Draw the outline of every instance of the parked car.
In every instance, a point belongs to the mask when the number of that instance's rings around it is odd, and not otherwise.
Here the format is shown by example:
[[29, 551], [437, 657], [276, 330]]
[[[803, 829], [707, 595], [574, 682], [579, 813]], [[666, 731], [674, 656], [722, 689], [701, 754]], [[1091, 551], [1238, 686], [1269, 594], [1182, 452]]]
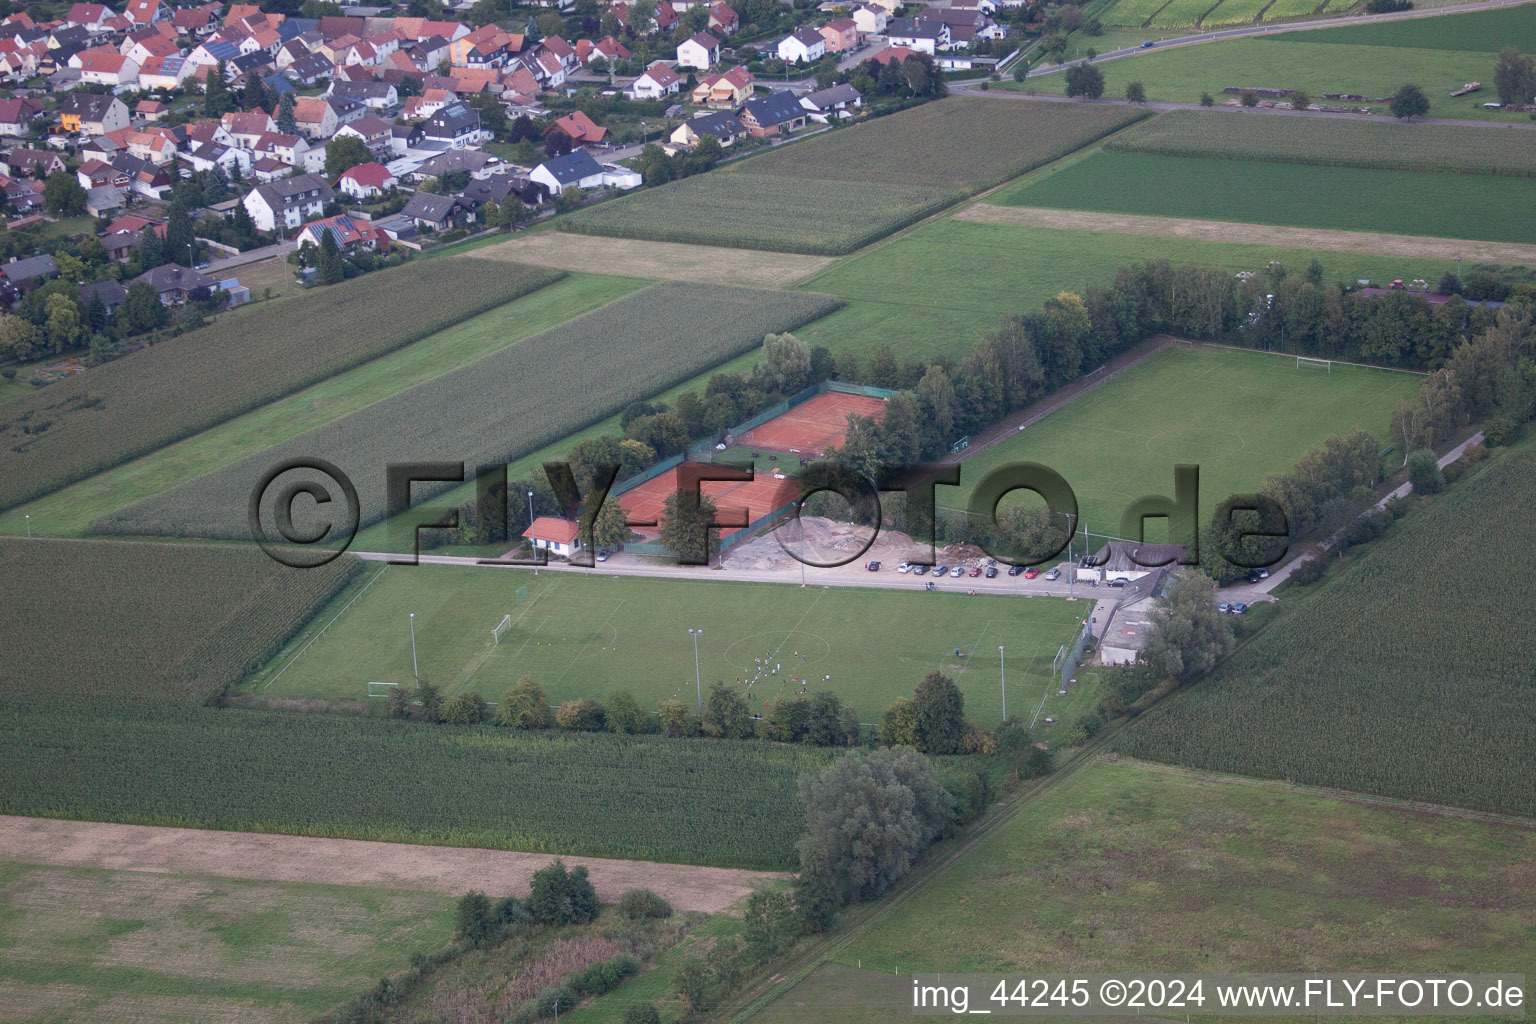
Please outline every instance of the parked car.
[[1034, 579], [1040, 574], [1037, 566], [1029, 566], [1024, 572], [1025, 579]]
[[974, 578], [980, 577], [982, 573], [982, 569], [978, 566], [969, 569], [968, 574], [969, 577]]
[[898, 565], [897, 569], [898, 573], [906, 574], [912, 571], [913, 567], [909, 562], [903, 562]]
[[1060, 568], [1053, 568], [1047, 572], [1044, 577], [1048, 581], [1054, 581], [1060, 578], [1062, 574]]
[[610, 556], [610, 552], [605, 550], [601, 550], [596, 553], [596, 562], [606, 562]]
[[1222, 602], [1218, 604], [1218, 611], [1222, 613], [1229, 613], [1232, 607], [1230, 603], [1226, 602]]
[[1008, 576], [1018, 576], [1024, 572], [1024, 567], [1019, 565], [1010, 565], [1008, 572]]
[[961, 577], [964, 573], [964, 568], [958, 565], [950, 569], [950, 576], [956, 578]]
[[1129, 580], [1123, 577], [1118, 577], [1108, 581], [1107, 585], [1112, 588], [1123, 588], [1128, 584]]
[[878, 561], [870, 561], [866, 566], [867, 571], [872, 572], [879, 572], [882, 563]]
[[989, 579], [995, 578], [998, 574], [997, 566], [993, 565], [994, 566], [988, 566], [985, 572], [985, 577]]
[[1245, 614], [1249, 606], [1245, 603], [1240, 602], [1232, 604], [1231, 609], [1231, 613], [1239, 615]]
[[920, 564], [913, 567], [912, 571], [915, 575], [920, 576], [926, 575], [930, 570], [929, 566]]

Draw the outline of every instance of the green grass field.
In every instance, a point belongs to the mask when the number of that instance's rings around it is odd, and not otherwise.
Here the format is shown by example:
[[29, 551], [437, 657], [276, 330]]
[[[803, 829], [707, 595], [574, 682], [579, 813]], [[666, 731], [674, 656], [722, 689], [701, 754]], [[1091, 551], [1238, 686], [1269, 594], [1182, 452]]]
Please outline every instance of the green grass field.
[[[1120, 535], [1123, 511], [1136, 497], [1173, 493], [1175, 464], [1197, 464], [1200, 469], [1201, 528], [1216, 504], [1234, 492], [1257, 490], [1269, 474], [1290, 469], [1301, 456], [1327, 439], [1362, 427], [1385, 439], [1393, 405], [1417, 391], [1418, 375], [1334, 364], [1331, 372], [1297, 368], [1293, 358], [1231, 349], [1181, 347], [1157, 355], [1077, 399], [1026, 430], [963, 463], [961, 494], [967, 494], [989, 471], [1013, 462], [1036, 461], [1061, 472], [1077, 494], [1082, 525], [1095, 535]], [[1161, 520], [1147, 521], [1147, 540], [1163, 540]]]
[[[1497, 50], [1536, 31], [1536, 6], [1524, 5], [1503, 9], [1379, 24], [1299, 31], [1170, 48], [1104, 62], [1105, 96], [1123, 96], [1127, 82], [1142, 81], [1149, 100], [1195, 103], [1205, 91], [1219, 99], [1226, 86], [1302, 88], [1320, 103], [1325, 92], [1388, 97], [1406, 80], [1421, 85], [1431, 102], [1430, 117], [1527, 122], [1528, 114], [1482, 110], [1492, 88], [1472, 96], [1453, 98], [1448, 94], [1470, 80], [1490, 84]], [[1035, 93], [1063, 93], [1065, 74], [1060, 72], [1029, 77], [1025, 83], [1001, 82], [992, 87]], [[1304, 16], [1317, 7], [1315, 3], [1289, 7], [1282, 1], [1265, 12], [1265, 20]], [[1072, 45], [1106, 51], [1110, 46], [1091, 37], [1074, 35]], [[1140, 30], [1155, 38], [1156, 30]], [[1220, 21], [1220, 6], [1212, 15]], [[1372, 108], [1385, 113], [1385, 104]], [[1335, 7], [1326, 13], [1344, 13]]]
[[1494, 824], [1356, 803], [1286, 786], [1122, 762], [1096, 762], [1038, 800], [832, 957], [832, 962], [752, 1018], [765, 1024], [832, 1021], [849, 1024], [890, 1020], [909, 1010], [911, 973], [1024, 971], [1042, 975], [1156, 971], [1172, 973], [1322, 970], [1375, 972], [1528, 971], [1536, 949], [1529, 923], [1536, 910], [1536, 832], [1524, 825]]
[[27, 514], [35, 535], [79, 536], [95, 518], [227, 465], [295, 435], [336, 420], [409, 387], [441, 375], [531, 335], [640, 289], [649, 282], [627, 278], [573, 273], [558, 282], [473, 319], [146, 456], [91, 477], [23, 506], [0, 513], [0, 533], [24, 534]]
[[1064, 169], [1009, 189], [993, 197], [994, 204], [1092, 210], [1174, 217], [1513, 242], [1528, 242], [1531, 233], [1508, 211], [1536, 206], [1536, 182], [1531, 179], [1171, 156], [1101, 151]]
[[402, 968], [413, 953], [427, 953], [448, 943], [453, 927], [452, 900], [439, 894], [332, 885], [258, 882], [188, 875], [57, 867], [0, 862], [0, 998], [7, 1021], [28, 1024], [74, 1021], [132, 1020], [170, 1024], [233, 1020], [300, 1024]]
[[[407, 683], [412, 680], [409, 616], [413, 611], [420, 672], [450, 694], [470, 689], [495, 702], [522, 674], [531, 674], [554, 703], [577, 698], [600, 698], [626, 687], [649, 709], [664, 699], [696, 700], [691, 627], [705, 630], [699, 649], [702, 684], [722, 681], [744, 695], [756, 714], [766, 702], [798, 690], [790, 676], [809, 678], [811, 691], [829, 689], [857, 708], [864, 722], [877, 722], [886, 707], [936, 668], [954, 676], [967, 698], [967, 717], [988, 727], [1002, 718], [997, 645], [1006, 645], [1011, 708], [1036, 705], [1048, 683], [1048, 667], [1062, 644], [1070, 642], [1089, 605], [1064, 600], [848, 588], [609, 577], [585, 573], [426, 566], [389, 568], [343, 616], [331, 621], [357, 590], [340, 598], [244, 688], [262, 697], [363, 698], [369, 681]], [[497, 646], [491, 630], [508, 613], [514, 622]], [[782, 666], [777, 674], [756, 669], [756, 657]]]

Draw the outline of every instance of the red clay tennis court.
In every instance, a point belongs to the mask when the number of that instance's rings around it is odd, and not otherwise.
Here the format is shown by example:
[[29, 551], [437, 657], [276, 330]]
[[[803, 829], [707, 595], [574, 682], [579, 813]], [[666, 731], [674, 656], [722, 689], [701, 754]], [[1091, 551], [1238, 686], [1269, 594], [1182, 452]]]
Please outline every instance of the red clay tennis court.
[[[774, 509], [793, 500], [798, 494], [798, 486], [792, 479], [776, 479], [770, 475], [761, 473], [752, 481], [703, 481], [700, 490], [714, 501], [723, 519], [739, 509], [747, 509], [746, 524], [754, 523]], [[678, 474], [681, 467], [676, 467], [618, 496], [619, 503], [629, 521], [660, 520], [666, 498], [679, 488]], [[636, 531], [647, 537], [654, 536], [658, 532], [655, 526], [634, 526]], [[721, 537], [729, 536], [735, 529], [721, 529]]]
[[848, 414], [854, 413], [880, 420], [885, 413], [885, 400], [878, 398], [827, 391], [813, 397], [735, 439], [735, 444], [820, 456], [827, 447], [842, 444], [846, 436]]

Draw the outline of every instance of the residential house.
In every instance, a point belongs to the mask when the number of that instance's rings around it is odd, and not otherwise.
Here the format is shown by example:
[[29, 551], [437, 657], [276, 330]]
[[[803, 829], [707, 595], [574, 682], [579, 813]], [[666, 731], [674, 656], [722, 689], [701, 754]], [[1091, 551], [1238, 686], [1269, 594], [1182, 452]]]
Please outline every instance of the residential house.
[[463, 101], [456, 101], [445, 106], [433, 114], [423, 126], [423, 143], [444, 145], [454, 149], [469, 148], [490, 140], [491, 134], [481, 128], [478, 110]]
[[692, 102], [696, 105], [724, 109], [733, 109], [753, 96], [755, 76], [741, 64], [723, 74], [706, 76], [696, 85], [691, 95]]
[[701, 137], [707, 135], [715, 137], [723, 147], [729, 146], [748, 132], [739, 118], [728, 112], [722, 112], [704, 114], [686, 121], [673, 131], [669, 137], [670, 143], [683, 148], [691, 148], [697, 145]]
[[903, 0], [866, 0], [867, 5], [874, 6], [878, 6], [886, 12], [888, 17], [894, 17], [897, 12], [902, 6]]
[[42, 109], [41, 104], [29, 98], [0, 99], [0, 136], [20, 137], [30, 134], [32, 120], [40, 116]]
[[253, 158], [258, 162], [263, 159], [275, 160], [303, 172], [310, 173], [322, 171], [325, 163], [326, 148], [323, 144], [313, 146], [302, 136], [276, 132], [268, 132], [261, 135], [251, 147]]
[[0, 277], [7, 281], [19, 292], [24, 294], [59, 276], [59, 270], [52, 255], [44, 254], [20, 259], [12, 258], [9, 263], [0, 264]]
[[640, 174], [616, 165], [601, 165], [585, 150], [577, 150], [569, 154], [547, 160], [535, 167], [529, 176], [531, 183], [540, 186], [551, 195], [558, 195], [568, 188], [594, 188], [608, 186], [623, 189], [637, 188], [642, 182]]
[[230, 177], [246, 177], [255, 159], [250, 151], [218, 142], [192, 142], [179, 152], [179, 159], [194, 171], [207, 172], [217, 168]]
[[371, 110], [385, 110], [393, 108], [398, 105], [399, 99], [396, 86], [380, 81], [337, 81], [331, 83], [325, 95], [362, 103]]
[[808, 28], [800, 28], [779, 42], [776, 51], [779, 58], [789, 64], [814, 62], [826, 53], [826, 44], [821, 34], [814, 29]]
[[678, 92], [682, 81], [674, 69], [660, 60], [649, 65], [641, 75], [633, 82], [628, 91], [631, 98], [638, 100], [648, 100], [659, 99]]
[[800, 104], [807, 112], [812, 120], [827, 124], [830, 120], [853, 117], [853, 111], [863, 106], [863, 96], [850, 84], [846, 83], [809, 93], [800, 97]]
[[296, 126], [300, 132], [310, 139], [328, 139], [336, 132], [341, 122], [336, 110], [325, 97], [301, 97], [295, 101], [293, 112]]
[[460, 38], [451, 41], [449, 45], [449, 59], [453, 65], [468, 67], [501, 67], [522, 45], [522, 37], [517, 37], [514, 46], [514, 36], [492, 23], [481, 27]]
[[866, 4], [855, 9], [852, 14], [852, 18], [860, 35], [864, 37], [872, 35], [883, 35], [887, 29], [888, 15], [884, 8], [876, 5]]
[[379, 117], [371, 115], [337, 128], [334, 138], [349, 135], [359, 137], [376, 157], [390, 152], [391, 123]]
[[530, 71], [542, 89], [553, 91], [560, 88], [565, 81], [567, 70], [559, 57], [549, 51], [537, 51], [522, 62]]
[[711, 32], [726, 36], [734, 35], [739, 29], [740, 25], [739, 17], [736, 11], [725, 3], [715, 3], [710, 6], [707, 27]]
[[156, 57], [181, 56], [183, 52], [182, 48], [174, 37], [169, 37], [154, 29], [147, 29], [124, 41], [119, 51], [142, 67], [149, 60]]
[[266, 112], [258, 108], [252, 111], [233, 111], [225, 113], [219, 122], [230, 135], [235, 145], [245, 149], [251, 149], [260, 137], [269, 132], [275, 132], [277, 127], [274, 118]]
[[559, 59], [568, 72], [576, 70], [580, 65], [575, 48], [560, 36], [556, 35], [548, 37], [541, 41], [536, 52], [544, 52], [552, 54]]
[[158, 122], [169, 112], [169, 105], [157, 100], [145, 99], [138, 102], [134, 111], [134, 116], [148, 122]]
[[840, 17], [832, 20], [818, 29], [824, 41], [826, 52], [841, 53], [852, 49], [858, 44], [859, 36], [857, 24], [852, 18]]
[[127, 290], [119, 280], [111, 279], [105, 281], [81, 285], [79, 291], [79, 298], [88, 308], [94, 303], [99, 302], [109, 317], [127, 300]]
[[146, 283], [155, 289], [163, 305], [171, 306], [181, 304], [189, 300], [200, 300], [208, 298], [217, 288], [218, 282], [196, 270], [173, 263], [169, 263], [145, 272], [132, 280], [130, 284]]
[[93, 34], [108, 31], [107, 23], [113, 16], [112, 10], [104, 4], [86, 3], [74, 3], [66, 14], [65, 21], [68, 25], [82, 26]]
[[676, 51], [677, 63], [681, 66], [706, 71], [720, 62], [720, 40], [704, 31], [693, 35], [678, 45]]
[[220, 39], [209, 39], [200, 44], [187, 55], [187, 60], [195, 66], [204, 66], [215, 67], [220, 63], [229, 63], [241, 55], [238, 46], [233, 43]]
[[334, 200], [334, 193], [328, 183], [319, 175], [310, 173], [259, 185], [245, 197], [244, 204], [258, 230], [269, 232], [279, 229], [292, 230], [301, 226], [305, 221], [323, 213], [325, 205]]
[[560, 518], [542, 516], [534, 519], [532, 523], [523, 533], [523, 537], [528, 540], [533, 549], [544, 551], [565, 558], [570, 558], [582, 549], [579, 529], [576, 523]]
[[562, 134], [567, 137], [573, 147], [602, 143], [608, 134], [608, 130], [592, 121], [584, 112], [576, 111], [553, 122], [545, 133], [545, 139], [554, 134]]
[[66, 169], [65, 161], [59, 154], [48, 151], [23, 148], [17, 148], [10, 151], [0, 162], [0, 171], [13, 178], [31, 177], [37, 175], [45, 176]]
[[576, 47], [576, 55], [579, 65], [589, 65], [595, 58], [602, 58], [610, 67], [615, 61], [628, 59], [633, 53], [613, 36], [606, 36], [595, 42], [586, 39], [578, 40]]
[[898, 66], [907, 60], [918, 55], [916, 51], [903, 46], [889, 46], [872, 55], [867, 59], [883, 66], [894, 61]]
[[418, 190], [401, 210], [401, 214], [409, 218], [421, 227], [439, 231], [446, 230], [454, 225], [456, 219], [464, 215], [457, 198], [419, 191]]
[[905, 18], [893, 18], [888, 21], [886, 35], [890, 46], [900, 46], [917, 52], [933, 55], [940, 49], [948, 48], [950, 41], [949, 27], [945, 22]]
[[123, 13], [130, 23], [137, 27], [148, 26], [171, 17], [171, 10], [160, 0], [129, 0]]
[[210, 33], [215, 27], [213, 12], [207, 8], [194, 8], [178, 8], [172, 15], [171, 24], [179, 35], [200, 39]]
[[376, 162], [368, 162], [349, 169], [340, 176], [337, 186], [341, 192], [359, 199], [366, 199], [383, 194], [396, 186], [398, 180], [385, 166]]
[[294, 60], [284, 73], [299, 86], [309, 87], [334, 77], [335, 66], [322, 54], [312, 53]]
[[126, 172], [120, 171], [109, 163], [98, 159], [87, 159], [76, 169], [76, 178], [82, 188], [88, 191], [95, 188], [106, 186], [114, 186], [127, 189], [130, 183], [130, 177]]
[[786, 90], [775, 92], [767, 96], [746, 102], [736, 114], [753, 137], [763, 137], [791, 132], [804, 126], [809, 115], [794, 93]]
[[102, 135], [128, 126], [129, 118], [127, 106], [115, 96], [98, 94], [70, 93], [58, 108], [61, 128], [67, 132], [77, 132], [83, 135]]
[[98, 84], [110, 86], [114, 89], [137, 86], [140, 66], [137, 62], [109, 47], [99, 47], [80, 51], [69, 58], [69, 66], [80, 70], [80, 82], [87, 84]]
[[160, 127], [148, 132], [129, 127], [100, 136], [98, 140], [109, 140], [122, 150], [137, 158], [149, 161], [157, 165], [167, 165], [175, 159], [178, 147], [173, 133]]
[[350, 251], [373, 251], [381, 244], [388, 246], [390, 236], [376, 229], [368, 219], [347, 214], [339, 214], [334, 216], [306, 224], [295, 236], [296, 245], [300, 247], [307, 243], [319, 247], [323, 244], [323, 237], [327, 234], [331, 235], [340, 249]]
[[140, 68], [138, 80], [140, 90], [174, 90], [181, 88], [186, 79], [195, 75], [199, 67], [189, 59], [175, 56], [159, 58], [152, 58]]
[[974, 42], [1000, 38], [1004, 30], [992, 19], [977, 9], [949, 9], [927, 8], [917, 17], [920, 22], [940, 22], [946, 25], [949, 31], [948, 48], [958, 48], [969, 46]]
[[113, 215], [123, 209], [125, 202], [124, 189], [109, 185], [105, 185], [92, 188], [87, 190], [85, 209], [88, 215], [99, 218]]

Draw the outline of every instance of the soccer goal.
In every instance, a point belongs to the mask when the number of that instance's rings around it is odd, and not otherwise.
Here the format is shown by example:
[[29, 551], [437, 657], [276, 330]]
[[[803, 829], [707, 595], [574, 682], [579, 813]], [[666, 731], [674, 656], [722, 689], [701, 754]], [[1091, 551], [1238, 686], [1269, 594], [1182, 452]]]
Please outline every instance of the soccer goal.
[[387, 697], [392, 689], [398, 688], [398, 684], [393, 682], [371, 681], [367, 683], [367, 696], [371, 698], [376, 697]]
[[1296, 356], [1296, 365], [1297, 369], [1307, 368], [1314, 369], [1323, 369], [1331, 375], [1332, 360], [1300, 356]]
[[501, 636], [511, 627], [512, 621], [510, 614], [503, 616], [501, 620], [492, 630], [494, 644], [499, 645]]

